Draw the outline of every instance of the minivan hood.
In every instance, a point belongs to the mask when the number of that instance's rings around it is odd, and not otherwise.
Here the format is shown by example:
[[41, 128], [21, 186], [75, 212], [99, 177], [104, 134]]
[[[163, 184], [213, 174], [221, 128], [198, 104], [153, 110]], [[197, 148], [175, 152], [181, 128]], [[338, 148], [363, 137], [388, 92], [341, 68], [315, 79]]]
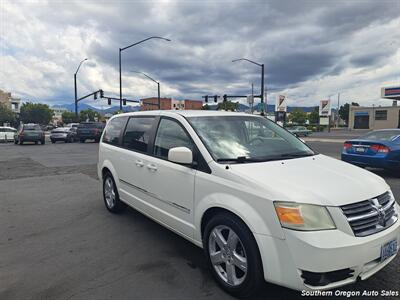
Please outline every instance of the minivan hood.
[[370, 172], [342, 161], [319, 154], [314, 156], [294, 159], [256, 163], [234, 164], [230, 166], [233, 173], [241, 178], [259, 186], [261, 190], [265, 191], [267, 197], [275, 201], [289, 201], [330, 206], [338, 206], [361, 201], [375, 197], [387, 191], [390, 188], [382, 178]]

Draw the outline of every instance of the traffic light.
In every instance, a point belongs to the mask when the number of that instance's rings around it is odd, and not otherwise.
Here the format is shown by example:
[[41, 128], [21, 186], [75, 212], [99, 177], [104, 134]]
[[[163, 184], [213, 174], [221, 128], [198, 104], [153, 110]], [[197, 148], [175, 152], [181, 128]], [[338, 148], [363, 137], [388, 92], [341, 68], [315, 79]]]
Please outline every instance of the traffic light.
[[214, 102], [217, 103], [217, 99], [218, 97], [216, 94], [214, 97]]
[[223, 96], [223, 101], [226, 102], [227, 100], [227, 95], [225, 93]]
[[94, 100], [97, 100], [97, 92], [95, 92], [94, 95]]
[[205, 103], [208, 103], [208, 95], [206, 95], [205, 98]]
[[100, 98], [103, 98], [104, 97], [104, 93], [102, 89], [100, 89]]
[[126, 99], [123, 99], [123, 104], [125, 107], [126, 103]]
[[111, 105], [111, 98], [108, 98], [108, 105]]

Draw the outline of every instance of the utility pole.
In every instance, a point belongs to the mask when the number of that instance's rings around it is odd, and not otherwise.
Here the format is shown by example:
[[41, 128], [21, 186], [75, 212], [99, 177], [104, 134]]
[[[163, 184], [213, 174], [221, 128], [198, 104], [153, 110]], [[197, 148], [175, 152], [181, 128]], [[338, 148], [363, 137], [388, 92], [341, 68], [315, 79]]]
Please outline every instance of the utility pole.
[[252, 95], [251, 110], [251, 114], [253, 114], [253, 110], [254, 96], [254, 84], [253, 83], [251, 84], [252, 88], [252, 94], [250, 95]]
[[337, 128], [339, 128], [340, 117], [339, 116], [340, 100], [340, 93], [338, 93], [337, 109]]
[[261, 82], [261, 107], [262, 105], [261, 110], [261, 114], [262, 116], [266, 115], [264, 113], [265, 109], [264, 96], [264, 64], [261, 64], [262, 71]]
[[84, 58], [79, 64], [75, 73], [74, 74], [74, 84], [75, 100], [75, 115], [78, 116], [78, 107], [77, 90], [77, 74], [83, 62], [84, 63], [87, 59], [88, 61], [88, 58]]

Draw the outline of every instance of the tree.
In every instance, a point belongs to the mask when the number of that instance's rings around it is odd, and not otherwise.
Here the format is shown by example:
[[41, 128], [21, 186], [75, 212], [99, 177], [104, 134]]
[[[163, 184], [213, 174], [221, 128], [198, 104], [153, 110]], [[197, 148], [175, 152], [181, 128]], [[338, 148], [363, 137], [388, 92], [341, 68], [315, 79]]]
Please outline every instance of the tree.
[[202, 110], [210, 110], [210, 106], [207, 104], [206, 104], [202, 106]]
[[303, 111], [297, 108], [290, 113], [289, 119], [292, 123], [301, 124], [305, 124], [305, 123], [307, 119], [307, 114]]
[[[348, 124], [349, 118], [349, 113], [350, 107], [349, 103], [343, 104], [345, 105], [340, 106], [339, 111], [339, 115], [341, 119], [345, 121], [346, 125]], [[355, 102], [352, 102], [351, 105], [354, 106], [359, 106], [359, 104]]]
[[0, 104], [0, 126], [1, 126], [5, 123], [11, 123], [9, 124], [15, 125], [16, 123], [16, 119], [15, 115], [12, 110], [8, 108], [5, 104], [1, 103]]
[[53, 112], [49, 107], [47, 104], [36, 103], [32, 103], [28, 102], [22, 105], [20, 111], [20, 120], [24, 122], [25, 123], [33, 123], [42, 124], [46, 125], [47, 124], [51, 121], [53, 116]]
[[96, 111], [89, 109], [85, 110], [80, 111], [79, 118], [80, 122], [84, 122], [88, 120], [91, 121], [98, 121], [101, 119], [101, 115]]
[[308, 119], [310, 124], [317, 124], [319, 120], [319, 107], [317, 106], [315, 107], [314, 107], [313, 111], [308, 115]]
[[236, 111], [238, 109], [239, 105], [239, 103], [238, 102], [224, 101], [226, 102], [222, 102], [218, 103], [217, 108], [217, 110], [223, 110], [232, 111]]
[[67, 111], [66, 111], [62, 113], [62, 117], [63, 123], [67, 124], [70, 123], [74, 123], [79, 122], [79, 117], [75, 115], [75, 113]]

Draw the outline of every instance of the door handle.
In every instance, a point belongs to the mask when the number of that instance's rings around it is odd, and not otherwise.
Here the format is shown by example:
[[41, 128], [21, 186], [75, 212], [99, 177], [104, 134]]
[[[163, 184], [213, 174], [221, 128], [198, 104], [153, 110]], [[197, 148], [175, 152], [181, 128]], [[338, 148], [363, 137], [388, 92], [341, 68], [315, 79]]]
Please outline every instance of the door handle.
[[154, 164], [150, 164], [146, 166], [148, 167], [147, 168], [152, 171], [157, 171], [157, 166]]
[[144, 163], [140, 160], [136, 160], [135, 164], [136, 164], [137, 167], [143, 167], [144, 165]]

